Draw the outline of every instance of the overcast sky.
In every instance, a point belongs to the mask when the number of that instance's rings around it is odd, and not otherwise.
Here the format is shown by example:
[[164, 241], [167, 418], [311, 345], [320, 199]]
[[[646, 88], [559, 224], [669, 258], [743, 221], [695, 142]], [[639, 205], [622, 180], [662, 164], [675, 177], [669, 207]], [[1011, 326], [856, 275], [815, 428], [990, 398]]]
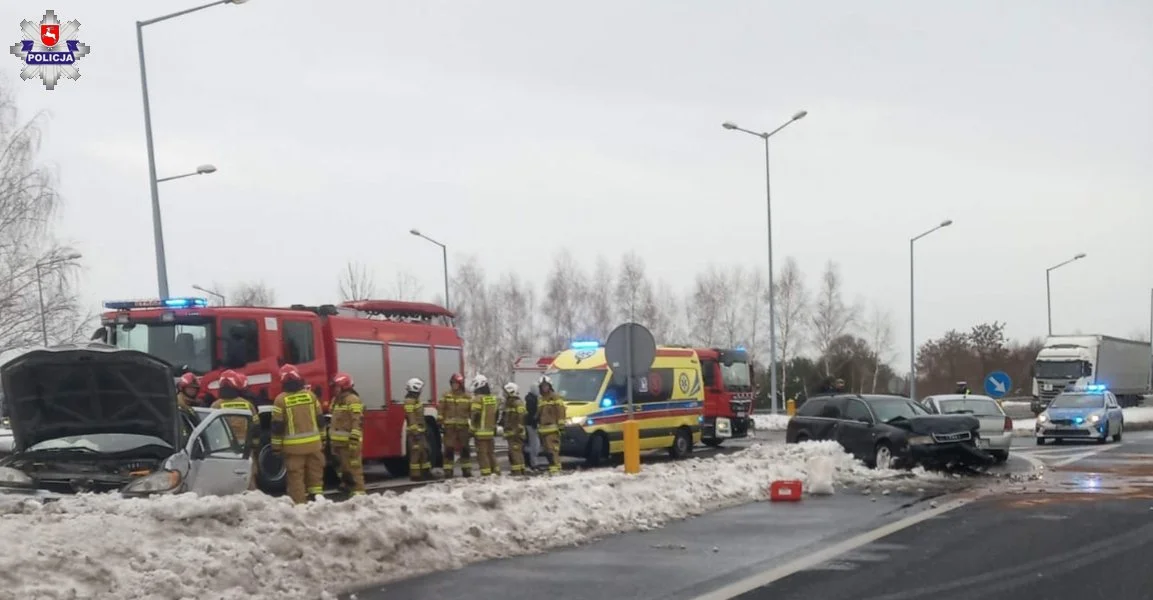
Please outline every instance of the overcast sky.
[[[254, 0], [221, 6], [144, 28], [159, 176], [170, 176], [215, 163], [217, 174], [160, 183], [172, 294], [189, 294], [193, 283], [265, 280], [283, 303], [335, 301], [338, 271], [351, 258], [370, 264], [382, 288], [399, 268], [418, 274], [430, 296], [441, 290], [440, 249], [407, 234], [413, 226], [448, 243], [452, 254], [478, 254], [490, 271], [513, 270], [542, 282], [553, 251], [567, 246], [589, 267], [598, 252], [612, 258], [636, 249], [656, 275], [684, 290], [709, 262], [766, 267], [763, 158], [759, 140], [719, 127], [727, 119], [753, 129], [771, 129], [801, 108], [810, 114], [773, 138], [774, 241], [777, 264], [795, 255], [813, 286], [828, 258], [841, 264], [851, 297], [883, 303], [898, 317], [898, 347], [908, 346], [908, 239], [948, 217], [956, 224], [917, 242], [918, 341], [983, 321], [1004, 320], [1014, 338], [1045, 334], [1045, 269], [1081, 251], [1089, 257], [1053, 273], [1053, 328], [1124, 336], [1149, 327], [1153, 263], [1153, 4], [1147, 0], [892, 1], [484, 1]], [[95, 309], [101, 299], [156, 296], [156, 279], [134, 22], [197, 5], [197, 0], [58, 1], [50, 5], [62, 20], [78, 19], [92, 53], [77, 63], [83, 77], [46, 92], [39, 81], [21, 82], [15, 56], [0, 61], [26, 112], [47, 108], [54, 115], [43, 157], [58, 166], [66, 203], [59, 232], [84, 253], [86, 293]], [[46, 6], [22, 0], [0, 4], [4, 48], [19, 40], [21, 19], [38, 22]]]

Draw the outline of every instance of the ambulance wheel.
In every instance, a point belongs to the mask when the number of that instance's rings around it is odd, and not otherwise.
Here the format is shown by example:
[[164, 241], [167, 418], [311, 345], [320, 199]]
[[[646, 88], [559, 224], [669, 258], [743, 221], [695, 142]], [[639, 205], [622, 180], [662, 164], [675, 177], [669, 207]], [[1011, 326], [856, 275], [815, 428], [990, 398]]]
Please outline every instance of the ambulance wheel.
[[595, 433], [591, 438], [589, 442], [586, 457], [586, 464], [591, 467], [603, 466], [609, 457], [609, 447], [607, 439], [603, 433]]
[[707, 446], [713, 448], [717, 448], [721, 446], [724, 440], [721, 438], [706, 438], [701, 441]]
[[691, 431], [686, 427], [681, 427], [676, 431], [672, 445], [669, 449], [670, 456], [674, 459], [678, 459], [687, 458], [692, 452], [693, 443]]
[[259, 448], [257, 462], [258, 467], [257, 474], [257, 484], [259, 489], [268, 495], [281, 495], [286, 493], [286, 467], [283, 457], [272, 451], [271, 443], [265, 443]]

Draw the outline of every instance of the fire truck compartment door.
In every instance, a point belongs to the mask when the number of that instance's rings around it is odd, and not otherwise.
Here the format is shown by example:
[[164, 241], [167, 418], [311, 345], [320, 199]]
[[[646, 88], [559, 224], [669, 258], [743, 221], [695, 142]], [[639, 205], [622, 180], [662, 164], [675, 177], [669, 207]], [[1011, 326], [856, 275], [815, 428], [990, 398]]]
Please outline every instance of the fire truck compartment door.
[[360, 396], [364, 409], [369, 410], [385, 408], [386, 399], [385, 390], [385, 369], [384, 344], [379, 342], [356, 340], [338, 339], [336, 344], [338, 369], [351, 375], [354, 381], [356, 390]]

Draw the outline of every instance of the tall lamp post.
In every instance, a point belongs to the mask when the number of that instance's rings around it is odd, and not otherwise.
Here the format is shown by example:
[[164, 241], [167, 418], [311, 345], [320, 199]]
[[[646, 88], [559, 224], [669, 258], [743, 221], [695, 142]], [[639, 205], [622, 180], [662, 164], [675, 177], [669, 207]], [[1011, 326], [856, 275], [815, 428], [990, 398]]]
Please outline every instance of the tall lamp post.
[[1050, 273], [1054, 270], [1078, 260], [1086, 257], [1086, 253], [1079, 253], [1072, 258], [1046, 269], [1046, 284], [1047, 306], [1048, 336], [1052, 336], [1053, 333], [1052, 328], [1051, 303], [1051, 296]]
[[777, 375], [776, 346], [775, 284], [773, 266], [771, 200], [769, 138], [792, 123], [801, 119], [807, 115], [807, 111], [802, 110], [797, 112], [787, 121], [769, 132], [759, 132], [745, 129], [732, 122], [726, 122], [721, 125], [724, 129], [742, 132], [759, 137], [764, 141], [765, 154], [766, 186], [767, 240], [769, 290], [770, 326], [770, 392], [772, 413], [776, 415], [779, 411], [777, 394], [778, 390]]
[[226, 297], [222, 294], [216, 291], [200, 286], [197, 284], [193, 284], [191, 287], [194, 289], [198, 290], [219, 298], [222, 305], [226, 305]]
[[157, 183], [197, 175], [210, 174], [216, 172], [217, 169], [214, 165], [207, 164], [197, 167], [196, 171], [189, 173], [157, 179]]
[[914, 245], [916, 241], [940, 229], [951, 225], [953, 220], [944, 220], [937, 226], [921, 234], [910, 239], [910, 353], [910, 379], [909, 392], [911, 400], [916, 401], [916, 357], [915, 334], [915, 281], [914, 258]]
[[149, 25], [223, 4], [242, 4], [248, 0], [219, 0], [211, 3], [147, 20], [136, 22], [136, 33], [138, 48], [148, 159], [156, 260], [159, 294], [161, 298], [169, 298], [166, 262], [158, 194], [158, 183], [163, 180], [157, 180], [148, 90], [147, 85], [143, 40], [143, 27]]
[[74, 253], [69, 255], [48, 260], [37, 262], [34, 266], [36, 277], [39, 301], [39, 310], [42, 329], [42, 337], [44, 346], [48, 345], [48, 336], [46, 322], [46, 311], [44, 301], [42, 286], [42, 276], [41, 272], [42, 268], [52, 265], [80, 259], [82, 255], [78, 253]]
[[417, 229], [411, 229], [410, 233], [415, 236], [422, 238], [440, 247], [442, 251], [444, 283], [444, 288], [445, 308], [450, 310], [449, 291], [449, 274], [447, 264], [447, 250], [445, 244], [439, 242], [423, 234]]

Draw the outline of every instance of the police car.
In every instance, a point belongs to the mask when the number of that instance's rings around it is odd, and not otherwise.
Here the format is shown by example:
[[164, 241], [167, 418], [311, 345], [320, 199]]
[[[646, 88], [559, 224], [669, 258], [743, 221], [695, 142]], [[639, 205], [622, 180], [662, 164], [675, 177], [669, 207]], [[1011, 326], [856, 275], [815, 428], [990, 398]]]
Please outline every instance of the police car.
[[1081, 439], [1093, 439], [1100, 443], [1106, 443], [1111, 436], [1116, 441], [1121, 441], [1124, 428], [1124, 415], [1115, 395], [1103, 385], [1090, 385], [1085, 387], [1069, 389], [1055, 397], [1045, 410], [1039, 414], [1036, 420], [1035, 437], [1038, 445], [1046, 444], [1046, 440]]

